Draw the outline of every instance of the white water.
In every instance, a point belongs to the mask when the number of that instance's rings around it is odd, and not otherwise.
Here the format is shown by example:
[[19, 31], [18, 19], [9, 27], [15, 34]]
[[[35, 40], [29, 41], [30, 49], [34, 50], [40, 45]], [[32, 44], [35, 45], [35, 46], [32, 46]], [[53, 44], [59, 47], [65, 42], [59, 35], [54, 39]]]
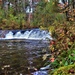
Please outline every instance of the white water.
[[21, 29], [20, 31], [15, 31], [14, 29], [15, 33], [14, 35], [14, 32], [10, 30], [8, 33], [6, 33], [4, 38], [0, 38], [1, 39], [27, 39], [40, 40], [45, 40], [49, 39], [52, 40], [52, 37], [51, 37], [49, 32], [44, 30], [37, 29], [33, 29], [31, 30], [27, 30], [22, 33]]

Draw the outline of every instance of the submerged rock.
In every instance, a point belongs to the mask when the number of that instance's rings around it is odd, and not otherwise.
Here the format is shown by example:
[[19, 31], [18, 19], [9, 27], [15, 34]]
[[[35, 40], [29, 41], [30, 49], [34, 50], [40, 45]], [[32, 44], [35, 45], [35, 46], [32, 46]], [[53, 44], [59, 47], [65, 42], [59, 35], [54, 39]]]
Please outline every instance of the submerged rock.
[[48, 65], [46, 66], [39, 69], [41, 70], [48, 70], [50, 67], [50, 65]]
[[48, 75], [48, 72], [46, 71], [37, 71], [31, 74], [35, 75]]

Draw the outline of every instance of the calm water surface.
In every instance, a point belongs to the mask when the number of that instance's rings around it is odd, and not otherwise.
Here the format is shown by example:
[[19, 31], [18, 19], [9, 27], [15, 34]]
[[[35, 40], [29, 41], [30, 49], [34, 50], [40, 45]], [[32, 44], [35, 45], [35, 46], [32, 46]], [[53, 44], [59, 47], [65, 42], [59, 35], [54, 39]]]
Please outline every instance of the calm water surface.
[[9, 40], [3, 40], [5, 41], [0, 41], [0, 75], [31, 75], [31, 73], [37, 71], [35, 70], [39, 70], [42, 66], [43, 68], [43, 64], [44, 65], [46, 61], [43, 61], [42, 57], [43, 55], [48, 53], [48, 47], [49, 43], [45, 41], [40, 41], [42, 40], [38, 41], [40, 40], [20, 40], [22, 41], [18, 40], [17, 41]]

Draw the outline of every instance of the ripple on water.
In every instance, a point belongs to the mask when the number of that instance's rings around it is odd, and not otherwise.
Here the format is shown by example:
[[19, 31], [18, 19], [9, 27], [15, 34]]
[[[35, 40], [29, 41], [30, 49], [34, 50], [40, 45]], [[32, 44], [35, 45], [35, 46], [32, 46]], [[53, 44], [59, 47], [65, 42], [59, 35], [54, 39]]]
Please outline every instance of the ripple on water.
[[[24, 75], [29, 74], [33, 72], [33, 75], [47, 75], [47, 71], [35, 71], [37, 70], [41, 69], [39, 68], [42, 67], [45, 62], [42, 60], [42, 56], [47, 53], [48, 53], [48, 44], [46, 41], [45, 43], [41, 41], [42, 42], [34, 41], [33, 40], [33, 44], [31, 41], [29, 42], [30, 41], [26, 42], [22, 41], [24, 42], [13, 42], [9, 40], [7, 41], [9, 42], [1, 41], [0, 44], [0, 68], [2, 68], [4, 67], [2, 66], [9, 65], [11, 66], [8, 68], [7, 67], [7, 72], [11, 74], [9, 75], [15, 75], [13, 74], [18, 75], [16, 74], [20, 75]], [[5, 71], [6, 69], [2, 70], [2, 69], [0, 71], [0, 75], [3, 75], [1, 74], [5, 73]]]

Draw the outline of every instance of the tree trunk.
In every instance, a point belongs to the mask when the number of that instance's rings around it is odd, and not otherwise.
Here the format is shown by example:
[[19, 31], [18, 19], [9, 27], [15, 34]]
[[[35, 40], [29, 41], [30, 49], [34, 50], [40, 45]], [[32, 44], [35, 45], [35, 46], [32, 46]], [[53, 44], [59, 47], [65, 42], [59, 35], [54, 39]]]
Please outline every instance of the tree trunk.
[[25, 12], [25, 0], [22, 0], [23, 8], [23, 12]]
[[75, 0], [73, 0], [73, 7], [75, 10]]

